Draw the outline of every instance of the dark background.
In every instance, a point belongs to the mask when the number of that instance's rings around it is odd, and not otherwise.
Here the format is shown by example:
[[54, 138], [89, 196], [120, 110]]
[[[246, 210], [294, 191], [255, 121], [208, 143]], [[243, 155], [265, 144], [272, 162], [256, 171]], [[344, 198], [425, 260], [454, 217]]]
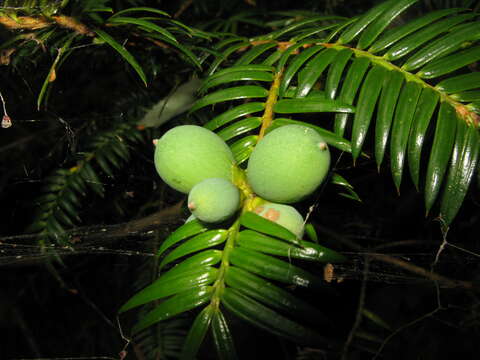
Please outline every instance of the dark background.
[[[116, 317], [119, 307], [140, 287], [148, 282], [155, 245], [188, 216], [184, 209], [166, 220], [165, 226], [148, 236], [129, 236], [112, 240], [97, 238], [82, 251], [59, 250], [61, 261], [45, 261], [39, 246], [27, 238], [7, 238], [23, 234], [35, 215], [34, 200], [42, 186], [42, 180], [57, 168], [74, 166], [76, 153], [83, 150], [88, 138], [118, 119], [135, 122], [151, 104], [166, 95], [175, 84], [188, 78], [194, 69], [171, 52], [155, 50], [143, 55], [142, 62], [149, 69], [150, 82], [148, 88], [143, 87], [131, 70], [106, 47], [78, 52], [64, 63], [49, 97], [48, 109], [36, 110], [36, 97], [52, 60], [52, 54], [17, 54], [10, 65], [0, 66], [0, 88], [15, 126], [0, 131], [0, 359], [45, 358], [118, 358], [126, 342], [120, 335]], [[343, 343], [354, 323], [362, 284], [365, 288], [364, 305], [390, 326], [389, 330], [364, 317], [358, 329], [372, 336], [374, 340], [356, 339], [350, 346], [346, 359], [370, 359], [394, 329], [402, 329], [387, 342], [380, 356], [384, 359], [477, 359], [480, 353], [480, 303], [477, 291], [446, 287], [432, 281], [424, 281], [409, 272], [383, 263], [373, 262], [365, 276], [361, 249], [375, 252], [379, 246], [393, 245], [381, 251], [387, 254], [402, 254], [402, 258], [428, 270], [444, 238], [434, 214], [425, 217], [422, 197], [405, 176], [400, 195], [396, 192], [387, 167], [378, 174], [374, 162], [363, 160], [353, 168], [349, 158], [333, 151], [336, 169], [352, 183], [363, 202], [359, 203], [342, 197], [333, 185], [324, 186], [318, 195], [299, 205], [303, 213], [313, 204], [317, 205], [311, 217], [323, 244], [349, 255], [353, 261], [338, 271], [346, 280], [333, 284], [335, 295], [298, 293], [333, 319], [335, 326], [328, 333]], [[162, 184], [153, 167], [151, 139], [183, 121], [196, 122], [191, 118], [179, 117], [159, 129], [146, 131], [144, 143], [135, 145], [127, 165], [112, 177], [102, 176], [106, 191], [103, 199], [90, 192], [82, 202], [80, 226], [113, 225], [144, 217], [162, 208], [169, 208], [183, 198]], [[256, 7], [239, 0], [194, 2], [178, 19], [186, 24], [212, 30], [212, 19], [223, 21], [248, 10], [261, 24], [273, 11], [299, 9], [353, 16], [371, 8], [377, 1], [257, 1]], [[434, 271], [449, 278], [471, 281], [478, 287], [480, 281], [479, 242], [480, 219], [478, 179], [447, 235], [448, 242], [456, 246], [446, 246]], [[336, 355], [323, 353], [322, 349], [302, 348], [232, 319], [235, 342], [241, 359], [335, 359]], [[153, 6], [174, 14], [181, 2], [131, 1], [111, 1], [107, 5], [119, 9], [135, 6]], [[435, 8], [461, 6], [461, 2], [425, 1], [402, 17], [400, 21]], [[246, 36], [270, 31], [254, 24], [238, 22], [236, 30]], [[188, 328], [191, 318], [187, 316], [170, 322], [180, 338]], [[216, 359], [211, 339], [207, 338], [198, 359]], [[129, 312], [121, 317], [122, 329], [127, 337], [137, 314]], [[149, 359], [139, 346], [129, 345], [127, 359]], [[6, 42], [13, 34], [0, 27], [0, 39]], [[3, 246], [1, 242], [18, 243], [16, 248]], [[170, 358], [165, 350], [158, 359]], [[322, 267], [310, 269], [321, 274]], [[457, 247], [468, 249], [472, 254], [461, 251]]]

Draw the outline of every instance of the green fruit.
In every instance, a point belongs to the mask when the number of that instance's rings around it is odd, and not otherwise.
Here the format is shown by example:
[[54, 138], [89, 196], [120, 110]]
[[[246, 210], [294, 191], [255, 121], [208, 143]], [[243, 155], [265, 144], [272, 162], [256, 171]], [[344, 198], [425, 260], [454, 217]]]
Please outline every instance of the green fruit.
[[178, 126], [166, 132], [156, 143], [154, 159], [156, 169], [162, 179], [169, 185], [180, 192], [187, 193], [192, 189], [194, 185], [205, 179], [216, 177], [231, 180], [232, 178], [232, 169], [234, 162], [233, 154], [227, 144], [216, 134], [202, 127], [193, 125]]
[[304, 220], [300, 213], [292, 206], [275, 203], [268, 203], [268, 202], [254, 208], [254, 212], [261, 216], [282, 226], [286, 228], [291, 232], [297, 236], [297, 238], [302, 238], [304, 233]]
[[250, 156], [247, 169], [247, 178], [254, 192], [261, 197], [272, 202], [285, 203], [293, 203], [301, 200], [313, 192], [322, 182], [328, 173], [330, 162], [330, 154], [326, 142], [315, 130], [301, 125], [287, 125], [276, 129], [267, 134], [257, 145]]
[[201, 221], [211, 223], [221, 222], [227, 219], [233, 215], [239, 207], [240, 203], [240, 193], [237, 187], [229, 181], [222, 178], [211, 178], [202, 181], [194, 186], [190, 192], [188, 198], [188, 207], [194, 216]]

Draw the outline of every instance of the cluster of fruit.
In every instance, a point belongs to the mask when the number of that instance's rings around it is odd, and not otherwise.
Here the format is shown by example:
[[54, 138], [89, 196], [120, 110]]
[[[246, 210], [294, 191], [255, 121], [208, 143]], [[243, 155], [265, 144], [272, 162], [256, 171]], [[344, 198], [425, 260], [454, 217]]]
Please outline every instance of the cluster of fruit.
[[[214, 223], [225, 221], [241, 208], [252, 211], [285, 227], [300, 238], [303, 234], [304, 222], [302, 217], [294, 207], [287, 205], [302, 200], [314, 191], [322, 182], [327, 175], [330, 163], [330, 154], [326, 143], [315, 130], [301, 125], [288, 125], [273, 130], [260, 140], [250, 156], [245, 175], [244, 171], [236, 166], [233, 154], [227, 144], [216, 134], [202, 127], [193, 125], [182, 125], [169, 130], [159, 139], [155, 141], [155, 167], [161, 178], [169, 185], [180, 192], [188, 194], [188, 207], [195, 218], [203, 222]], [[244, 206], [246, 200], [255, 207]]]

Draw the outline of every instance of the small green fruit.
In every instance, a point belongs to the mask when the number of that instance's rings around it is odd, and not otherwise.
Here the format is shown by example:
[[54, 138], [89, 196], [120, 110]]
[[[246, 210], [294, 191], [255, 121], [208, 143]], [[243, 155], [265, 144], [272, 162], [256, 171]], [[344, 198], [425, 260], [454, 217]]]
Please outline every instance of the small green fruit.
[[173, 188], [183, 193], [187, 193], [192, 189], [194, 185], [205, 179], [216, 177], [231, 180], [232, 178], [232, 169], [234, 162], [233, 154], [227, 144], [216, 134], [202, 127], [193, 125], [178, 126], [166, 132], [156, 143], [154, 159], [156, 169], [162, 179]]
[[247, 178], [254, 192], [261, 197], [272, 202], [285, 203], [293, 203], [301, 200], [313, 192], [322, 182], [328, 173], [330, 162], [330, 153], [327, 145], [323, 138], [313, 129], [300, 125], [287, 125], [276, 129], [267, 134], [257, 145], [250, 156], [247, 169]]
[[227, 219], [233, 215], [239, 207], [240, 203], [240, 193], [237, 187], [229, 181], [222, 178], [211, 178], [202, 181], [193, 187], [188, 196], [188, 207], [194, 216], [201, 221], [211, 223], [221, 222]]
[[286, 228], [291, 232], [297, 236], [297, 238], [302, 238], [304, 233], [304, 220], [299, 212], [292, 206], [275, 203], [268, 203], [268, 202], [254, 208], [254, 212], [261, 216], [282, 226]]

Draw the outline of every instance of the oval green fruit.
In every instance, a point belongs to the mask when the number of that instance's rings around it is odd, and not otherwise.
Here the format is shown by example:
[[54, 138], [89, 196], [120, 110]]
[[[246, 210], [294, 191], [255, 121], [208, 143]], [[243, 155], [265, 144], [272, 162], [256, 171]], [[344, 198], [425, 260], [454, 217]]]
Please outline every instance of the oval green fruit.
[[300, 125], [288, 125], [275, 129], [268, 134], [257, 144], [250, 157], [247, 169], [247, 179], [255, 193], [266, 200], [279, 203], [293, 203], [301, 200], [310, 194], [322, 183], [328, 172], [330, 164], [330, 153], [327, 145], [323, 138], [313, 129]]
[[267, 202], [260, 205], [255, 208], [254, 212], [261, 216], [282, 226], [286, 228], [291, 232], [297, 236], [297, 238], [302, 238], [304, 233], [304, 220], [300, 213], [293, 207], [289, 205], [280, 204], [276, 203], [271, 203]]
[[188, 198], [188, 207], [194, 216], [199, 220], [204, 222], [213, 223], [224, 221], [233, 215], [239, 207], [240, 203], [240, 193], [238, 188], [229, 181], [222, 178], [211, 178], [202, 181], [194, 186], [190, 192]]
[[163, 180], [173, 188], [183, 193], [187, 193], [192, 189], [194, 185], [205, 179], [214, 177], [223, 178], [228, 180], [232, 180], [232, 169], [234, 162], [233, 154], [227, 144], [216, 134], [202, 127], [193, 125], [182, 125], [171, 129], [164, 134], [156, 143], [156, 147], [154, 157], [155, 166], [158, 173]]

